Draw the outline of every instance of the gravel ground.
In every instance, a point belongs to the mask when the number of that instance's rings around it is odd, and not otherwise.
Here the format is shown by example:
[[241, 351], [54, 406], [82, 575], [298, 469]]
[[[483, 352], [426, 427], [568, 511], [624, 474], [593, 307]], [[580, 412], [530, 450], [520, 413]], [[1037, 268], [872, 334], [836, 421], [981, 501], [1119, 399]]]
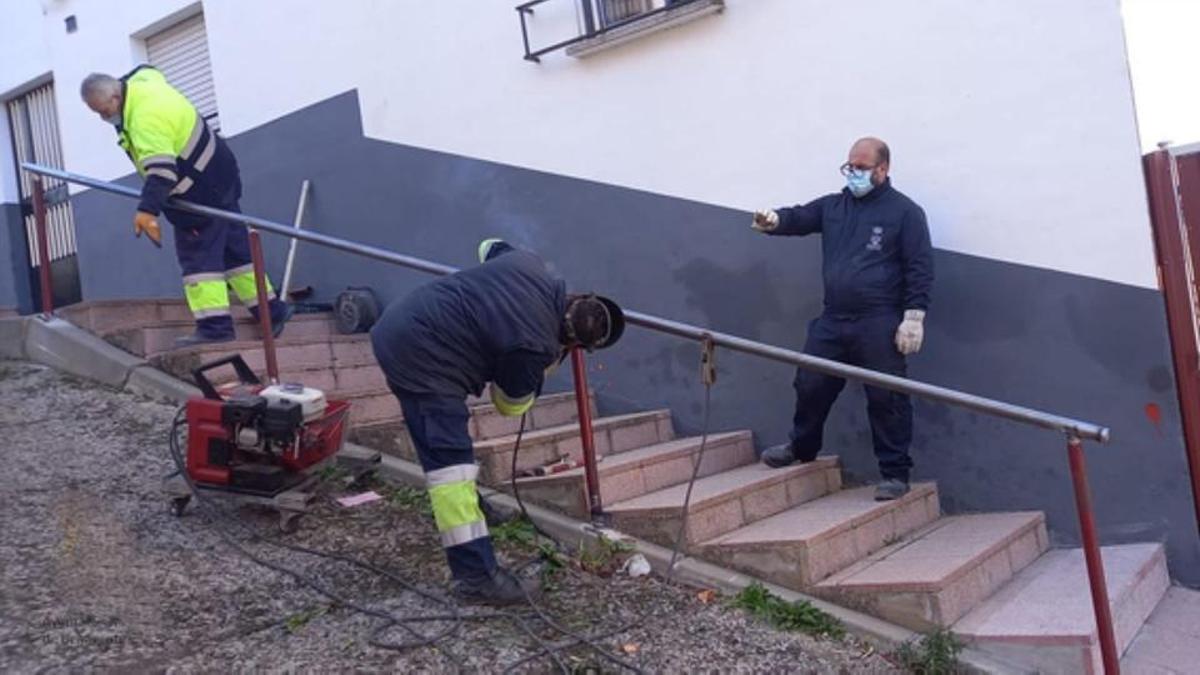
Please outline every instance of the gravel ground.
[[[428, 634], [457, 629], [437, 645], [396, 651], [370, 645], [370, 636], [385, 622], [342, 608], [288, 576], [249, 562], [222, 539], [216, 527], [229, 532], [254, 554], [318, 581], [351, 602], [410, 618], [447, 616], [445, 565], [432, 525], [413, 492], [374, 485], [392, 498], [348, 510], [330, 501], [347, 490], [342, 481], [331, 479], [315, 512], [303, 518], [299, 532], [280, 540], [349, 555], [383, 566], [408, 586], [349, 565], [274, 547], [194, 505], [182, 519], [172, 515], [161, 489], [161, 479], [173, 469], [165, 441], [175, 408], [74, 379], [37, 365], [0, 361], [0, 434], [4, 464], [0, 484], [0, 672], [119, 670], [123, 672], [334, 671], [502, 671], [532, 656], [517, 669], [524, 672], [617, 672], [620, 667], [595, 650], [578, 646], [559, 650], [556, 660], [540, 652], [529, 631], [548, 643], [566, 639], [529, 608], [505, 614], [465, 605], [461, 622], [430, 620], [391, 626], [379, 635], [386, 641], [412, 640], [403, 626]], [[573, 631], [608, 632], [647, 610], [655, 614], [641, 627], [595, 641], [604, 654], [651, 672], [713, 671], [888, 672], [894, 668], [855, 639], [821, 639], [778, 631], [718, 601], [701, 602], [695, 590], [668, 586], [657, 579], [588, 575], [569, 565], [553, 576], [541, 610], [557, 624]], [[237, 522], [275, 538], [275, 517], [268, 512], [245, 507], [231, 511]], [[515, 541], [501, 547], [502, 557], [514, 567], [537, 557], [533, 545]], [[539, 562], [525, 567], [526, 574], [549, 574]]]

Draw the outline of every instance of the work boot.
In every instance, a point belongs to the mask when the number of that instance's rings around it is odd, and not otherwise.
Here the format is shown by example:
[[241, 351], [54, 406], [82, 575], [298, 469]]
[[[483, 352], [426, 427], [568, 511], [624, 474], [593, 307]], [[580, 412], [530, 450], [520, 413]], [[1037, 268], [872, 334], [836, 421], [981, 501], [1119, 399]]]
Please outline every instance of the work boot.
[[190, 335], [178, 338], [174, 342], [173, 349], [180, 349], [208, 344], [231, 342], [235, 340], [235, 335], [231, 334], [223, 335], [211, 335], [197, 332]]
[[522, 604], [531, 599], [536, 599], [540, 593], [540, 586], [535, 579], [519, 579], [506, 569], [499, 567], [490, 575], [476, 580], [455, 580], [452, 589], [453, 594], [463, 601], [501, 606]]
[[910, 489], [909, 482], [895, 478], [886, 478], [877, 484], [874, 496], [875, 501], [889, 501], [897, 499], [908, 493]]
[[796, 461], [795, 453], [791, 443], [789, 442], [770, 447], [763, 451], [761, 455], [761, 461], [770, 468], [780, 468], [788, 466]]

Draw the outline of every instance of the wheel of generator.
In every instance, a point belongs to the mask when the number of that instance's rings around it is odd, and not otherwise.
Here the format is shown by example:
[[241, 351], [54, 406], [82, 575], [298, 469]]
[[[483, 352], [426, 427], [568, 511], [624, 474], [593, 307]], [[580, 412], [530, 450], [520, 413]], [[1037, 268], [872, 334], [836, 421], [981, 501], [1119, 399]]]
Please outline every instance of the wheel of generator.
[[191, 498], [190, 496], [185, 496], [183, 497], [179, 497], [172, 499], [171, 509], [173, 514], [177, 517], [182, 517]]
[[379, 317], [379, 306], [372, 292], [366, 289], [352, 289], [339, 293], [335, 303], [335, 321], [340, 334], [351, 334], [367, 332]]

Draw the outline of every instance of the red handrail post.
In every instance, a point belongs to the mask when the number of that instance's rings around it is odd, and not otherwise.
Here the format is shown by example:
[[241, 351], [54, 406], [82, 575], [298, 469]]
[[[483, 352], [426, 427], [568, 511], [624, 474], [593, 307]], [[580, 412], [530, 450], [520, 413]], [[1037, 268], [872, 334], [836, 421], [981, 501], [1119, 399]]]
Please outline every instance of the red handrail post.
[[597, 466], [597, 460], [592, 423], [590, 395], [587, 379], [585, 356], [582, 348], [577, 347], [572, 350], [571, 356], [576, 400], [584, 460], [585, 475], [588, 497], [589, 510], [594, 522], [603, 516]]
[[1119, 675], [1119, 661], [1108, 594], [1087, 476], [1082, 441], [1073, 435], [1068, 441], [1068, 455], [1081, 531], [1081, 536], [1089, 581], [1093, 606], [1105, 672], [1109, 675]]
[[269, 382], [276, 385], [279, 380], [279, 374], [272, 328], [269, 299], [266, 287], [266, 280], [264, 268], [264, 261], [259, 233], [253, 227], [249, 231], [249, 238], [256, 288], [258, 315]]
[[54, 310], [52, 284], [46, 216], [45, 194], [41, 178], [35, 177], [32, 182], [32, 198], [39, 259], [41, 306], [43, 319], [48, 320], [52, 317]]

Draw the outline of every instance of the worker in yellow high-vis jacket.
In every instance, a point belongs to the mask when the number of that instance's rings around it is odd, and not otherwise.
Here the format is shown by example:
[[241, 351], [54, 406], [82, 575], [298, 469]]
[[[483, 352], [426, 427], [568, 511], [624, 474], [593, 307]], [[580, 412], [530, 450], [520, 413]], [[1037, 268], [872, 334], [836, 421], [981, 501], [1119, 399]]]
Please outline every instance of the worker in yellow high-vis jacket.
[[[237, 160], [222, 138], [212, 131], [196, 109], [157, 69], [142, 65], [119, 79], [103, 74], [90, 74], [81, 84], [81, 96], [90, 109], [116, 128], [120, 144], [145, 182], [134, 219], [135, 236], [145, 235], [161, 247], [161, 232], [157, 217], [162, 212], [176, 228], [175, 242], [188, 305], [196, 321], [195, 334], [177, 340], [176, 347], [235, 340], [227, 286], [232, 287], [241, 302], [258, 318], [257, 296], [247, 230], [239, 223], [180, 211], [167, 205], [169, 196], [238, 213], [241, 185]], [[273, 331], [277, 336], [291, 315], [291, 308], [278, 299], [267, 280]]]

